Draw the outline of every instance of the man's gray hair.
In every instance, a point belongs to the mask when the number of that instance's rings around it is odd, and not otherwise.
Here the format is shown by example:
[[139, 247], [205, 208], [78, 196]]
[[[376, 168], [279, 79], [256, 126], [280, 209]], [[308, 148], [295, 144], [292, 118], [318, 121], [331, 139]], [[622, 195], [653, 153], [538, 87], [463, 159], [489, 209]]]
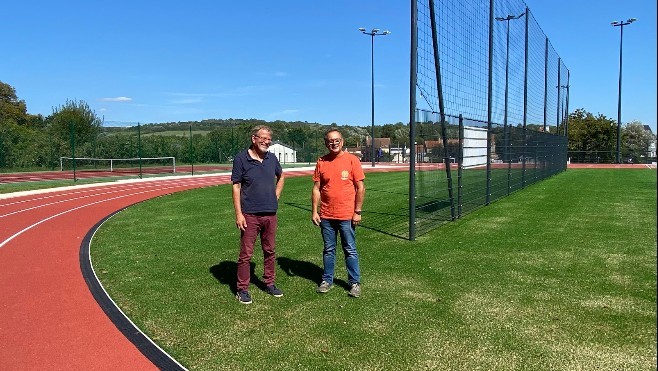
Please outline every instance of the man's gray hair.
[[260, 131], [263, 130], [267, 131], [271, 135], [273, 134], [272, 130], [269, 126], [263, 125], [260, 125], [256, 126], [252, 129], [251, 134], [253, 136], [257, 136]]
[[333, 132], [337, 132], [341, 137], [342, 139], [342, 134], [339, 130], [335, 128], [330, 128], [332, 129], [327, 130], [324, 135], [324, 140], [326, 141], [328, 138], [328, 134]]

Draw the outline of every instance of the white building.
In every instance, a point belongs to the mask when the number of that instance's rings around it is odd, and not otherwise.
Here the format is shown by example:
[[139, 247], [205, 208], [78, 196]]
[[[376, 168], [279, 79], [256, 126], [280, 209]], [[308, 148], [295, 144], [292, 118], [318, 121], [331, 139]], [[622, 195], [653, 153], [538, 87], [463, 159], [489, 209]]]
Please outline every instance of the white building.
[[277, 156], [278, 159], [281, 164], [290, 163], [297, 163], [296, 151], [294, 149], [279, 142], [275, 142], [270, 145], [268, 152], [272, 153]]

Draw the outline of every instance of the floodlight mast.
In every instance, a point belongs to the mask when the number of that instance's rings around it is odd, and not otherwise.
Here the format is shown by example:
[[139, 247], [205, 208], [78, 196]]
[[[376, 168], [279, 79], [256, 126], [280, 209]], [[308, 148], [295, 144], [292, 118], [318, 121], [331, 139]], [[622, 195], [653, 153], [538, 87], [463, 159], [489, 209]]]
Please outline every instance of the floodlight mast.
[[505, 161], [510, 162], [509, 150], [508, 127], [508, 98], [509, 64], [509, 21], [518, 19], [525, 15], [525, 11], [518, 15], [508, 15], [505, 17], [496, 17], [495, 19], [498, 21], [505, 21], [507, 26], [506, 31], [506, 49], [505, 72], [505, 81], [504, 104], [504, 126], [505, 148]]
[[625, 21], [614, 21], [610, 23], [614, 27], [620, 27], [619, 66], [618, 98], [618, 106], [617, 129], [616, 156], [616, 163], [621, 163], [621, 155], [620, 151], [621, 143], [621, 107], [622, 85], [622, 72], [623, 38], [623, 27], [637, 21], [637, 18], [630, 18]]
[[363, 34], [371, 36], [371, 161], [372, 167], [375, 167], [375, 145], [374, 122], [374, 40], [375, 36], [384, 36], [390, 34], [391, 32], [387, 30], [380, 32], [380, 29], [374, 28], [369, 32], [364, 28], [357, 29]]

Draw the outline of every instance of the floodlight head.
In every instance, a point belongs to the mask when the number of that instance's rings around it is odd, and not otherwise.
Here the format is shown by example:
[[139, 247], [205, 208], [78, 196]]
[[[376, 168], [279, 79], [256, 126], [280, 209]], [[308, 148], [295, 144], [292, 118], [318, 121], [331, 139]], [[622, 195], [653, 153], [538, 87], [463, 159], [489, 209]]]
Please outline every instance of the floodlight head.
[[365, 32], [367, 30], [364, 28], [359, 28], [358, 30], [362, 32]]
[[387, 30], [382, 33], [385, 35], [387, 35], [391, 33], [391, 32]]
[[503, 21], [507, 19], [506, 18], [500, 17], [496, 17], [495, 19], [499, 21]]
[[631, 18], [626, 22], [631, 23], [635, 21], [637, 21], [637, 18]]
[[612, 20], [611, 25], [615, 26], [619, 24], [619, 22], [617, 21], [613, 21]]
[[376, 33], [380, 31], [381, 30], [377, 28], [373, 28], [372, 31], [374, 33]]

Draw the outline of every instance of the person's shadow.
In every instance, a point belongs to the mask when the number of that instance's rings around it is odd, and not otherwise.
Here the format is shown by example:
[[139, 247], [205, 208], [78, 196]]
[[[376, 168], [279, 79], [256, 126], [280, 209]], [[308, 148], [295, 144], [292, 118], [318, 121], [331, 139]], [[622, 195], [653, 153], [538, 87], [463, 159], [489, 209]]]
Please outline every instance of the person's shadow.
[[[315, 283], [317, 286], [322, 282], [323, 269], [317, 265], [310, 262], [292, 259], [285, 257], [278, 257], [277, 260], [279, 267], [289, 276], [295, 276], [303, 278]], [[348, 283], [346, 281], [339, 279], [334, 279], [334, 284], [342, 287], [346, 289], [350, 288]]]
[[[233, 294], [237, 294], [237, 262], [233, 261], [224, 261], [209, 268], [209, 272], [222, 284], [228, 286]], [[259, 290], [266, 291], [266, 284], [255, 274], [255, 263], [251, 262], [250, 265], [250, 271], [251, 283], [255, 285]]]

